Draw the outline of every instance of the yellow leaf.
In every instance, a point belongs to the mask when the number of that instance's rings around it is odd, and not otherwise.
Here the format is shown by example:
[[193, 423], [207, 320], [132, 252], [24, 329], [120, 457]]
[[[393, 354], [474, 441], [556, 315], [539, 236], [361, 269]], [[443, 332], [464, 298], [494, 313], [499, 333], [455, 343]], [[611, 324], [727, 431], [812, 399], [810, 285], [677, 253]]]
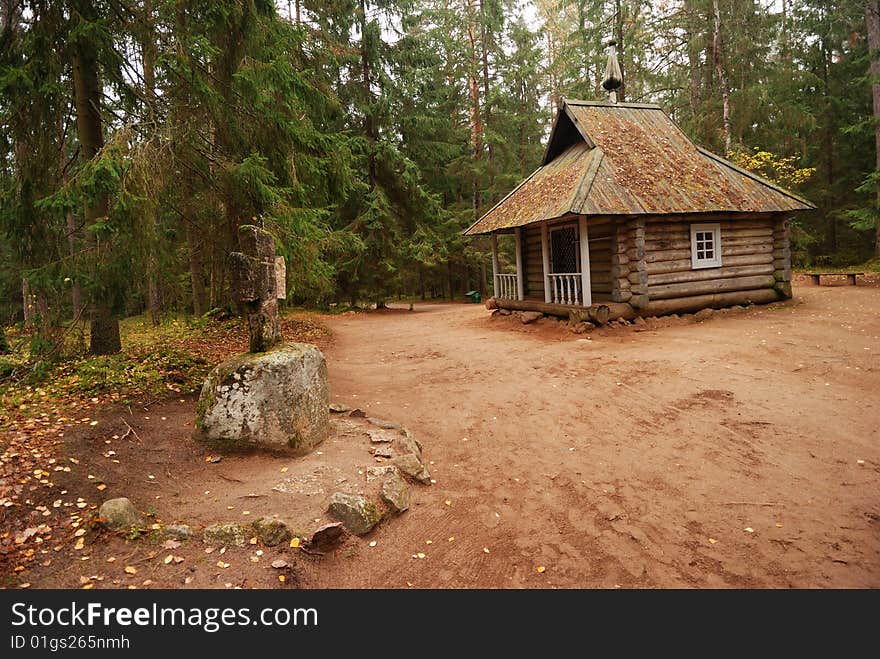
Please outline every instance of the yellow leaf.
[[74, 546], [75, 550], [82, 550], [84, 546], [84, 538], [80, 537], [76, 542]]
[[290, 542], [290, 547], [295, 548], [301, 547], [300, 546], [300, 539], [297, 537], [293, 537]]
[[490, 550], [488, 548], [484, 547], [483, 550], [484, 553], [489, 554], [490, 552]]
[[102, 491], [106, 489], [107, 485], [102, 483], [96, 486], [99, 491]]
[[90, 582], [83, 585], [82, 589], [86, 590], [93, 589], [95, 584]]
[[249, 544], [254, 545], [256, 545], [258, 541], [257, 537], [256, 536], [249, 539]]
[[80, 528], [82, 529], [78, 529], [74, 534], [75, 537], [79, 537], [85, 535], [86, 531], [87, 530]]
[[128, 574], [132, 574], [132, 575], [137, 573], [137, 569], [135, 567], [131, 566], [127, 566], [124, 568], [124, 572]]
[[285, 583], [286, 579], [285, 575], [279, 575], [278, 578], [279, 582]]
[[222, 561], [218, 561], [216, 565], [221, 568], [224, 569], [228, 568], [231, 565], [228, 563], [226, 563]]
[[287, 472], [289, 468], [288, 467], [284, 467], [280, 469], [281, 474], [282, 473], [286, 473]]
[[718, 542], [716, 539], [712, 538], [708, 538], [709, 543], [714, 545], [715, 544]]
[[545, 566], [538, 566], [535, 570], [539, 573], [544, 573], [546, 569]]
[[169, 554], [163, 559], [163, 563], [167, 565], [168, 564], [169, 564], [174, 560], [174, 556]]

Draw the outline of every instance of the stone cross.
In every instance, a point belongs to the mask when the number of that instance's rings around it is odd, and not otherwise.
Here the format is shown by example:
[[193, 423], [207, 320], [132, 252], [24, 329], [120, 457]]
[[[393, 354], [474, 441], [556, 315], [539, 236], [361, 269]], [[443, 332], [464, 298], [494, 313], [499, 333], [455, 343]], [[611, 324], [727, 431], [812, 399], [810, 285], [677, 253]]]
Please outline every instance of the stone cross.
[[250, 338], [249, 350], [254, 353], [267, 351], [282, 340], [278, 314], [275, 245], [274, 238], [266, 231], [258, 227], [248, 225], [240, 228], [239, 236], [240, 252], [231, 252], [231, 261], [232, 280], [236, 297], [246, 311]]

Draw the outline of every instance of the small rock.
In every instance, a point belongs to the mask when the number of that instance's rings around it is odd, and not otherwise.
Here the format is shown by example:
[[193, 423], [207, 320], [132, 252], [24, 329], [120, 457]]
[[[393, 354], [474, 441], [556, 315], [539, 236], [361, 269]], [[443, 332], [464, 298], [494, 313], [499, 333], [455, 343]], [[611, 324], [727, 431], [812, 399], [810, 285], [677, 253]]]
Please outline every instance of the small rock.
[[701, 322], [710, 318], [715, 314], [715, 310], [710, 308], [706, 308], [701, 310], [694, 314], [694, 321]]
[[360, 418], [364, 418], [368, 415], [362, 410], [358, 408], [357, 408], [350, 411], [349, 414], [350, 417]]
[[503, 309], [503, 308], [498, 311], [500, 311], [500, 315], [505, 316], [510, 316], [512, 312], [508, 309]]
[[397, 473], [397, 468], [393, 465], [382, 465], [384, 466], [368, 467], [366, 470], [366, 479], [368, 483], [384, 478], [393, 473]]
[[343, 523], [339, 522], [335, 522], [320, 527], [313, 533], [308, 543], [309, 549], [317, 552], [324, 553], [333, 549], [341, 543], [344, 531]]
[[387, 445], [382, 445], [376, 446], [370, 448], [370, 453], [376, 457], [389, 458], [393, 457], [393, 451], [391, 447]]
[[646, 325], [646, 323], [645, 319], [640, 316], [635, 316], [637, 317], [633, 320], [633, 324], [639, 326]]
[[523, 312], [521, 316], [521, 322], [524, 324], [529, 324], [543, 317], [544, 315], [543, 313], [534, 311], [530, 311], [526, 312]]
[[192, 530], [190, 526], [186, 524], [175, 524], [173, 525], [169, 525], [164, 528], [165, 534], [169, 537], [178, 540], [184, 540], [189, 539], [192, 535]]
[[417, 456], [420, 461], [422, 458], [422, 445], [411, 433], [408, 429], [404, 428], [402, 431], [404, 435], [398, 439], [397, 443], [398, 451], [402, 454], [411, 453]]
[[277, 569], [283, 569], [289, 567], [288, 562], [282, 559], [277, 559], [271, 562], [271, 567]]
[[213, 546], [229, 546], [229, 545], [241, 547], [247, 545], [248, 535], [247, 529], [242, 524], [236, 523], [219, 523], [206, 528], [203, 533], [203, 543]]
[[105, 501], [100, 508], [99, 512], [99, 516], [103, 521], [103, 525], [111, 531], [119, 531], [128, 530], [135, 526], [139, 528], [143, 526], [143, 520], [140, 514], [128, 498], [122, 497]]
[[379, 419], [372, 417], [368, 417], [367, 421], [381, 429], [390, 430], [400, 430], [400, 425], [392, 422]]
[[290, 540], [292, 536], [290, 529], [282, 522], [277, 520], [261, 518], [256, 520], [252, 523], [252, 527], [256, 536], [267, 546], [276, 546]]
[[402, 473], [418, 481], [426, 484], [430, 483], [430, 474], [416, 454], [410, 453], [394, 458], [392, 462]]
[[371, 443], [391, 443], [396, 437], [392, 434], [382, 429], [367, 429], [366, 433], [370, 438]]
[[410, 503], [410, 495], [409, 488], [406, 481], [396, 472], [391, 475], [383, 482], [380, 494], [381, 500], [388, 505], [392, 512], [398, 514], [408, 510]]
[[337, 492], [331, 496], [328, 512], [337, 519], [351, 532], [359, 536], [367, 534], [381, 521], [382, 515], [377, 506], [363, 496]]
[[343, 403], [332, 403], [328, 406], [331, 413], [341, 414], [343, 413], [350, 412], [352, 408], [348, 406]]

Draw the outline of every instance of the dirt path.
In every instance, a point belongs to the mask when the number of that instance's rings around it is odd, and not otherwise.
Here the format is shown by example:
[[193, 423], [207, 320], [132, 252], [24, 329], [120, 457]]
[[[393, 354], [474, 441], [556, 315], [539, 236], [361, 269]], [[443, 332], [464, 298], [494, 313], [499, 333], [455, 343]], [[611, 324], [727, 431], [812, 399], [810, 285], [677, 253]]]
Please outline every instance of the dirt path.
[[402, 517], [387, 523], [353, 548], [313, 563], [304, 576], [307, 587], [880, 587], [880, 289], [855, 287], [801, 287], [794, 303], [723, 314], [699, 325], [685, 322], [641, 332], [628, 329], [600, 330], [586, 340], [551, 324], [522, 326], [516, 319], [490, 318], [482, 306], [440, 305], [328, 319], [336, 339], [328, 350], [332, 397], [409, 426], [423, 441], [436, 485], [416, 490], [414, 507]]

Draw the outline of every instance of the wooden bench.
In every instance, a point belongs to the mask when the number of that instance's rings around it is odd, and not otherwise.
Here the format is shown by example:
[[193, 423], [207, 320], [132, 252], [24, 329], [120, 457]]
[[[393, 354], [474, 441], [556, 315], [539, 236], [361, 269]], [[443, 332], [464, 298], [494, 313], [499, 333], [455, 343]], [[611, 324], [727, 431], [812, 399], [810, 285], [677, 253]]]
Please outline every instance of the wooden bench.
[[807, 273], [811, 278], [813, 283], [818, 286], [821, 285], [821, 276], [846, 276], [850, 285], [856, 285], [856, 276], [864, 276], [864, 273], [836, 272], [822, 272], [820, 273]]

